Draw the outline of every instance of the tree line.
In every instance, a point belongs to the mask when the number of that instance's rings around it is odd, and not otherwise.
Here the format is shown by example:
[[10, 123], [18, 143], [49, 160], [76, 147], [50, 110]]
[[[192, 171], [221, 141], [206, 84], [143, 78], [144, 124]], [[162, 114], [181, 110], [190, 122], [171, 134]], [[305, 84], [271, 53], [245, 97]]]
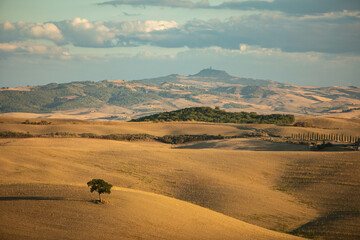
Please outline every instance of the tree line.
[[228, 112], [221, 110], [217, 107], [215, 109], [208, 107], [192, 107], [179, 110], [168, 112], [164, 112], [131, 120], [132, 122], [153, 121], [193, 121], [206, 122], [229, 123], [242, 123], [265, 124], [290, 125], [295, 121], [294, 115], [286, 114], [279, 114], [261, 115], [254, 112]]

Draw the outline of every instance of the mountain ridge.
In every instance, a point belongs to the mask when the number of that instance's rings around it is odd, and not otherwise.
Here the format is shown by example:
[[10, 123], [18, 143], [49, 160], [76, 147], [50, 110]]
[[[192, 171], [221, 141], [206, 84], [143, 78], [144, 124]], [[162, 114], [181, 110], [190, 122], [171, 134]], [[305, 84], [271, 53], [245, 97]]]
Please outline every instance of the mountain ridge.
[[204, 69], [193, 75], [185, 76], [174, 74], [161, 77], [130, 81], [116, 80], [105, 80], [97, 82], [91, 81], [79, 81], [68, 83], [51, 83], [46, 85], [9, 89], [0, 89], [0, 113], [22, 112], [35, 113], [50, 113], [56, 111], [72, 111], [78, 109], [91, 109], [90, 112], [97, 112], [104, 113], [101, 118], [116, 120], [127, 120], [166, 111], [171, 111], [191, 107], [203, 106], [218, 107], [235, 112], [244, 111], [265, 114], [284, 114], [307, 115], [338, 114], [347, 113], [360, 108], [360, 87], [309, 87], [286, 84], [273, 81], [234, 77], [223, 71], [209, 68]]

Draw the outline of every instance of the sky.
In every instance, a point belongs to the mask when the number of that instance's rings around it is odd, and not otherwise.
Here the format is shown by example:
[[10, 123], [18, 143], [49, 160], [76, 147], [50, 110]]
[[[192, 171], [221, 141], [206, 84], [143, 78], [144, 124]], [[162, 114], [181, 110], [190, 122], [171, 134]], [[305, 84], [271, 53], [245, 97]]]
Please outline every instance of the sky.
[[271, 80], [286, 83], [307, 86], [360, 86], [360, 0], [244, 0], [106, 0], [0, 0], [0, 87], [13, 87], [42, 85], [54, 82], [61, 83], [74, 81], [133, 80], [163, 76], [172, 74], [189, 75], [194, 74], [205, 68], [224, 70], [233, 76]]

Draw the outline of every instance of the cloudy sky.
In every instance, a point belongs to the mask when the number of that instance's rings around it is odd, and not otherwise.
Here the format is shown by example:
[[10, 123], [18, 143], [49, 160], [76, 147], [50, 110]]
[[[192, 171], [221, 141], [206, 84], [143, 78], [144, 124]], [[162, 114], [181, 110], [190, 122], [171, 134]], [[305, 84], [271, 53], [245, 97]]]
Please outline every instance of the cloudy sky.
[[234, 76], [273, 80], [281, 82], [301, 85], [320, 86], [343, 85], [341, 86], [360, 85], [360, 0], [248, 0], [244, 1], [220, 0], [67, 0], [60, 1], [40, 0], [0, 0], [0, 87], [10, 87], [88, 80], [98, 81], [106, 79], [111, 80], [119, 79], [130, 80], [169, 75], [175, 73], [185, 75], [194, 74], [204, 68], [210, 67], [223, 70]]

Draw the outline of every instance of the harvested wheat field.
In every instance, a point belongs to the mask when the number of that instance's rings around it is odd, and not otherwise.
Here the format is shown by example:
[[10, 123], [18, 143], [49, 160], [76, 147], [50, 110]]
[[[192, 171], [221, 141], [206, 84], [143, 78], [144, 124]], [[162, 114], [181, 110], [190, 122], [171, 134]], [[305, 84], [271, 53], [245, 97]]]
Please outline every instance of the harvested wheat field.
[[0, 235], [2, 239], [143, 239], [265, 239], [301, 239], [296, 237], [279, 233], [249, 224], [199, 206], [156, 194], [133, 190], [118, 188], [114, 190], [110, 199], [106, 204], [95, 204], [89, 200], [93, 197], [87, 190], [82, 187], [62, 185], [26, 184], [24, 185], [6, 185], [1, 191], [1, 231]]
[[[45, 138], [0, 138], [0, 169], [2, 173], [0, 199], [0, 238], [5, 239], [37, 239], [44, 235], [48, 239], [58, 238], [65, 239], [163, 239], [297, 239], [295, 235], [318, 239], [360, 239], [360, 152], [311, 152], [303, 146], [283, 143], [266, 142], [258, 138], [226, 139], [175, 145], [166, 144], [154, 141], [117, 141], [104, 139], [49, 137]], [[0, 131], [40, 133], [76, 131], [80, 133], [85, 131], [99, 134], [118, 133], [145, 133], [161, 136], [167, 134], [212, 134], [235, 135], [250, 129], [256, 129], [258, 125], [234, 124], [171, 123], [134, 123], [90, 122], [70, 120], [50, 120], [52, 125], [25, 125], [20, 123], [25, 119], [1, 118]], [[91, 194], [85, 183], [93, 178], [101, 178], [115, 185], [112, 194], [104, 196], [108, 204], [95, 204], [96, 194]], [[257, 129], [287, 128], [265, 125]]]

